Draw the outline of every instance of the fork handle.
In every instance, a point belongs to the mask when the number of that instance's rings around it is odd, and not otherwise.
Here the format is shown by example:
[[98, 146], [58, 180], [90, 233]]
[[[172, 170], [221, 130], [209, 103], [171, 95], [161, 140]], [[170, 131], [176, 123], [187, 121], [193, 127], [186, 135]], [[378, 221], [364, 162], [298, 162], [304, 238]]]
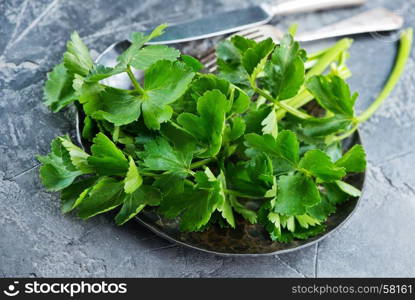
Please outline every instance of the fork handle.
[[295, 39], [301, 42], [312, 41], [327, 38], [356, 34], [383, 31], [390, 31], [400, 29], [404, 23], [403, 17], [400, 16], [384, 8], [380, 8], [371, 10], [350, 18], [324, 27], [316, 30], [296, 34]]
[[310, 12], [318, 10], [337, 8], [342, 7], [357, 6], [365, 4], [367, 0], [293, 0], [291, 1], [286, 1], [276, 5], [266, 5], [265, 8], [270, 15], [285, 15], [290, 14]]

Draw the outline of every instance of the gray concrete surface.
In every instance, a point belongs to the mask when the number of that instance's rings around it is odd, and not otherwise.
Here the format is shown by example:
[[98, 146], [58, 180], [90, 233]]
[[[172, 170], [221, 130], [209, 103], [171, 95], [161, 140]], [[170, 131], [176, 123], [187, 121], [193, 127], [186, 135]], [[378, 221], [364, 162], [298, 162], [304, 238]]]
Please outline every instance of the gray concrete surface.
[[[317, 245], [289, 254], [258, 258], [222, 258], [186, 249], [166, 242], [133, 222], [121, 228], [114, 226], [111, 216], [101, 216], [85, 223], [71, 215], [60, 215], [58, 195], [45, 192], [38, 179], [38, 164], [33, 155], [47, 152], [52, 138], [73, 129], [73, 121], [64, 113], [52, 114], [42, 104], [42, 88], [46, 72], [59, 61], [70, 33], [77, 29], [96, 55], [114, 41], [125, 37], [131, 32], [145, 29], [162, 22], [176, 22], [201, 15], [248, 5], [257, 1], [217, 0], [210, 1], [184, 0], [167, 1], [157, 0], [82, 1], [38, 0], [0, 0], [0, 277], [23, 276], [170, 277], [322, 277], [372, 276], [381, 277], [415, 277], [415, 159], [414, 155], [415, 137], [415, 58], [413, 52], [405, 73], [397, 88], [375, 117], [362, 127], [362, 134], [369, 160], [366, 190], [358, 211], [343, 228]], [[360, 91], [359, 109], [366, 107], [380, 90], [391, 69], [396, 52], [393, 36], [377, 36], [363, 35], [355, 37], [350, 64], [354, 76], [350, 81], [354, 90]], [[306, 14], [279, 19], [279, 26], [286, 28], [292, 22], [298, 22], [303, 29], [316, 28], [364, 9], [354, 9], [327, 13]], [[371, 0], [368, 6], [375, 7], [383, 5], [397, 11], [405, 16], [407, 26], [415, 26], [415, 0]], [[330, 44], [333, 39], [309, 46], [318, 47]]]

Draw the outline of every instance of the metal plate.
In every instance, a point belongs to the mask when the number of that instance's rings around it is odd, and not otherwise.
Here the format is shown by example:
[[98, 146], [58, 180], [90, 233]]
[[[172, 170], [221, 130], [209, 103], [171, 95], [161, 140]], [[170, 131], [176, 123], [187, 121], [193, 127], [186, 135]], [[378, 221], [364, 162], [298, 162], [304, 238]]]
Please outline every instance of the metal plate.
[[[221, 228], [218, 226], [212, 226], [207, 230], [203, 232], [180, 232], [178, 220], [166, 219], [157, 214], [155, 210], [150, 208], [142, 211], [136, 218], [137, 221], [161, 237], [178, 244], [202, 251], [220, 255], [233, 256], [249, 256], [272, 255], [293, 251], [309, 246], [327, 237], [344, 224], [349, 219], [356, 209], [361, 199], [353, 199], [339, 206], [336, 213], [330, 216], [326, 222], [327, 228], [325, 232], [306, 240], [295, 240], [289, 243], [272, 242], [267, 233], [262, 226], [257, 224], [253, 225], [248, 223], [242, 218], [236, 217], [237, 224], [236, 229], [226, 228]], [[126, 49], [131, 44], [127, 41], [123, 41], [112, 45], [97, 58], [96, 62], [108, 66], [114, 66], [116, 63], [116, 57]], [[111, 86], [127, 89], [131, 87], [131, 82], [126, 74], [120, 74], [105, 80], [105, 83]], [[349, 176], [346, 181], [362, 191], [364, 189], [365, 173]], [[347, 150], [356, 144], [361, 144], [360, 134], [357, 131], [352, 137], [344, 141], [343, 149]], [[83, 116], [80, 110], [76, 117], [76, 138], [82, 146], [81, 131], [82, 133], [82, 125], [79, 121]], [[138, 78], [142, 77], [142, 73], [135, 71]]]

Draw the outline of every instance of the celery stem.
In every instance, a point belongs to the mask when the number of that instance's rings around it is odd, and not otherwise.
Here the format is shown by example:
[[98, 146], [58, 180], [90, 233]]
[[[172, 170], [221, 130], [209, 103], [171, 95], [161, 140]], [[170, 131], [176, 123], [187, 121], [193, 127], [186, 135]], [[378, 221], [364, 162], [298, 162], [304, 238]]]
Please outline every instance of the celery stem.
[[141, 94], [144, 94], [145, 92], [144, 90], [138, 82], [135, 77], [131, 69], [130, 65], [128, 65], [126, 71], [136, 91], [137, 91]]
[[385, 86], [379, 95], [373, 103], [369, 107], [366, 111], [365, 111], [357, 118], [360, 123], [364, 122], [370, 118], [377, 110], [394, 89], [404, 70], [411, 51], [413, 38], [413, 28], [408, 28], [403, 32], [401, 36], [400, 47], [395, 65], [393, 70]]
[[212, 162], [216, 160], [216, 158], [209, 158], [207, 159], [201, 160], [193, 163], [190, 165], [190, 169], [196, 169]]
[[255, 88], [255, 92], [262, 96], [269, 101], [273, 103], [277, 106], [292, 114], [301, 119], [307, 119], [313, 117], [309, 115], [300, 111], [295, 108], [292, 107], [287, 104], [276, 100], [270, 95], [264, 91], [258, 88]]

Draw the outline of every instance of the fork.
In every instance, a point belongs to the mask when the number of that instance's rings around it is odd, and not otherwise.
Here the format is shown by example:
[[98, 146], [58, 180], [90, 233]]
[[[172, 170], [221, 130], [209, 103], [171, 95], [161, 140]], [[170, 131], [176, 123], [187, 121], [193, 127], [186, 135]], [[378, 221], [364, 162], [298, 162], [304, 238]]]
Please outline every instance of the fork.
[[[404, 21], [402, 17], [384, 8], [379, 8], [377, 9], [370, 10], [355, 16], [313, 31], [307, 31], [296, 35], [295, 39], [300, 42], [314, 41], [327, 38], [338, 37], [347, 35], [386, 31], [390, 31], [400, 29], [403, 25]], [[238, 32], [230, 37], [237, 35], [259, 42], [268, 38], [272, 38], [277, 44], [284, 34], [277, 28], [271, 25], [264, 25]], [[200, 60], [204, 65], [206, 71], [213, 72], [217, 70], [215, 49], [212, 49], [205, 54]]]

